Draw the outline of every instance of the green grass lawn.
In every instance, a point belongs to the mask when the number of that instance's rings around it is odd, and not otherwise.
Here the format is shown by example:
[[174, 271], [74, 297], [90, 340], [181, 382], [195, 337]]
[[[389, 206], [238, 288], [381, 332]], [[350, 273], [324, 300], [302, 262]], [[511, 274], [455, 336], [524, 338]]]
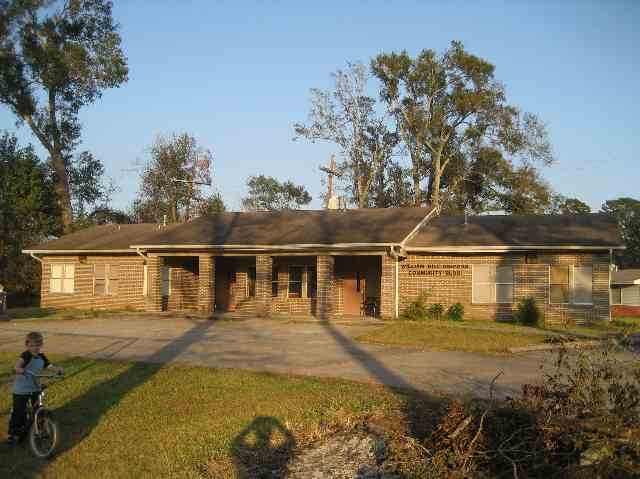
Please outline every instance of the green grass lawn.
[[[338, 380], [293, 377], [228, 370], [219, 370], [172, 365], [158, 365], [52, 357], [66, 368], [67, 376], [63, 382], [53, 384], [48, 391], [47, 402], [55, 411], [61, 434], [61, 450], [51, 461], [40, 461], [31, 456], [26, 445], [12, 446], [0, 441], [0, 477], [14, 478], [136, 478], [143, 477], [216, 478], [253, 477], [239, 473], [246, 465], [272, 467], [289, 454], [296, 444], [318, 431], [318, 425], [376, 411], [398, 411], [405, 405], [408, 396], [382, 387]], [[0, 353], [0, 428], [5, 436], [10, 408], [11, 370], [16, 354]]]
[[481, 325], [475, 325], [471, 322], [429, 321], [414, 322], [410, 321], [397, 321], [382, 327], [377, 328], [356, 338], [358, 341], [377, 344], [439, 350], [458, 350], [487, 353], [506, 353], [510, 347], [517, 347], [534, 345], [546, 342], [548, 336], [544, 334], [537, 334], [529, 328], [498, 323], [493, 323], [488, 327], [480, 329]]
[[545, 328], [538, 328], [512, 323], [479, 320], [461, 321], [430, 320], [418, 321], [395, 321], [364, 334], [356, 339], [362, 342], [387, 345], [439, 350], [458, 350], [491, 353], [506, 353], [509, 348], [541, 344], [547, 342], [554, 336], [567, 336], [573, 339], [600, 338], [625, 332], [640, 332], [640, 318], [618, 318], [610, 323], [585, 325], [549, 325]]

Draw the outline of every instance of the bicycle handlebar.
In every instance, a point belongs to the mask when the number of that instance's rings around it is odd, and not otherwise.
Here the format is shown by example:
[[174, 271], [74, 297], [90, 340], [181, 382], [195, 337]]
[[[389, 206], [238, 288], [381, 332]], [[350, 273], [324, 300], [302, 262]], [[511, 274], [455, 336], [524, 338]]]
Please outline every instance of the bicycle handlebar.
[[37, 378], [61, 379], [64, 377], [64, 373], [60, 372], [61, 373], [51, 374], [35, 374], [29, 371], [25, 371], [21, 374], [26, 375], [30, 375]]

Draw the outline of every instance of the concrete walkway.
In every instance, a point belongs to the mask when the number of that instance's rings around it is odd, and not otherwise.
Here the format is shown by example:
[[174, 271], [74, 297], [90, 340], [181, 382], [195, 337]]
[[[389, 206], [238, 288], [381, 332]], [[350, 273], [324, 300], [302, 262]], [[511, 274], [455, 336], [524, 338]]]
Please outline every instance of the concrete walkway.
[[540, 352], [517, 355], [489, 355], [451, 351], [428, 351], [364, 344], [353, 341], [356, 337], [375, 325], [353, 325], [294, 323], [280, 320], [252, 319], [240, 321], [216, 321], [169, 318], [145, 318], [124, 316], [78, 320], [18, 320], [0, 323], [0, 351], [22, 351], [25, 332], [36, 330], [45, 334], [45, 352], [99, 358], [163, 363], [173, 361], [203, 366], [233, 368], [289, 374], [342, 378], [438, 393], [487, 397], [491, 380], [500, 370], [505, 371], [497, 383], [495, 391], [498, 396], [517, 394], [522, 384], [540, 379], [540, 364], [553, 358], [549, 353]]

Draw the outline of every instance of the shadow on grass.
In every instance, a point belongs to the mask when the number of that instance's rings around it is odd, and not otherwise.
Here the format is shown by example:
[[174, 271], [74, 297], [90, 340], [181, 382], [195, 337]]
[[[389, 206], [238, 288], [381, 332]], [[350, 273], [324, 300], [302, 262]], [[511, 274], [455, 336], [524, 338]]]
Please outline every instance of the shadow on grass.
[[[203, 321], [196, 324], [183, 335], [160, 349], [145, 359], [146, 363], [135, 363], [117, 376], [91, 387], [85, 394], [70, 401], [55, 411], [60, 430], [60, 442], [56, 454], [61, 454], [74, 448], [90, 435], [103, 416], [120, 402], [128, 393], [141, 386], [150, 379], [168, 362], [176, 358], [191, 345], [200, 340], [209, 328], [213, 325], [213, 321]], [[22, 451], [16, 449], [11, 453], [11, 457], [4, 458], [0, 467], [0, 477], [31, 478], [40, 477], [49, 462], [37, 460], [29, 455], [26, 449]], [[63, 387], [62, 383], [53, 387]]]
[[296, 444], [292, 434], [278, 419], [268, 416], [258, 416], [244, 429], [235, 437], [232, 443], [232, 453], [237, 479], [268, 479], [276, 477], [285, 477], [288, 463]]

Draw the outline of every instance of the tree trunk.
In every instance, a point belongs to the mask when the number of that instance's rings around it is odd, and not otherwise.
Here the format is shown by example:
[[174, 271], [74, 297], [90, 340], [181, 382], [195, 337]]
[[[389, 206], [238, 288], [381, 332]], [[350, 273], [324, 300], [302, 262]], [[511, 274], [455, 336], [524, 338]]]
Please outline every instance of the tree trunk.
[[71, 202], [70, 188], [66, 169], [62, 155], [58, 146], [54, 145], [53, 151], [51, 153], [51, 160], [56, 176], [54, 187], [60, 209], [63, 228], [64, 233], [69, 233], [73, 222], [73, 216]]
[[357, 180], [358, 200], [358, 208], [364, 208], [368, 207], [368, 193], [365, 179], [360, 175]]
[[414, 197], [414, 206], [419, 207], [421, 206], [422, 199], [421, 198], [420, 180], [421, 180], [419, 173], [417, 173], [414, 169], [413, 175]]

